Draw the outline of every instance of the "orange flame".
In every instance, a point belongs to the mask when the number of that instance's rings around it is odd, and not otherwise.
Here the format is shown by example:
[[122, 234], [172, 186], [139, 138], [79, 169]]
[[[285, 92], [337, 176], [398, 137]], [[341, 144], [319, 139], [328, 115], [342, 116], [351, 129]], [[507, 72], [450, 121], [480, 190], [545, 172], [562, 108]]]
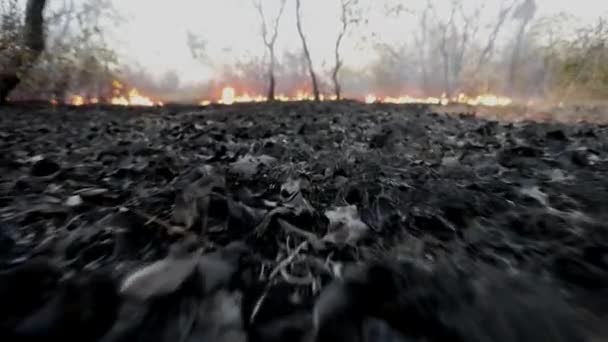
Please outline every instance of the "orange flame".
[[149, 97], [140, 94], [136, 88], [132, 88], [128, 93], [127, 96], [120, 95], [122, 90], [125, 86], [120, 82], [116, 80], [112, 82], [113, 92], [114, 96], [110, 100], [111, 105], [132, 106], [164, 106], [163, 102], [153, 100]]
[[85, 104], [85, 102], [86, 102], [84, 97], [79, 95], [75, 95], [71, 97], [70, 103], [71, 105], [76, 106], [81, 106]]
[[[245, 92], [241, 94], [237, 94], [235, 88], [231, 86], [227, 86], [222, 89], [220, 97], [216, 102], [208, 99], [204, 99], [198, 103], [202, 106], [207, 106], [214, 102], [221, 104], [230, 105], [236, 103], [246, 103], [263, 102], [267, 101], [267, 97], [260, 95], [253, 95], [249, 92]], [[288, 96], [284, 94], [279, 94], [275, 95], [275, 100], [280, 102], [297, 101], [310, 101], [314, 100], [314, 96], [303, 90], [298, 90], [295, 96]], [[320, 95], [320, 100], [323, 101], [327, 98], [334, 100], [337, 98], [334, 96], [327, 97], [323, 95]]]
[[[114, 80], [112, 83], [112, 93], [113, 97], [106, 102], [113, 105], [130, 106], [162, 106], [165, 104], [160, 101], [155, 101], [151, 98], [140, 94], [138, 90], [135, 87], [128, 91], [127, 95], [122, 95], [125, 87], [121, 82]], [[98, 104], [102, 102], [99, 97], [88, 97], [81, 95], [72, 95], [65, 103], [75, 106], [81, 106], [89, 104]], [[49, 103], [56, 105], [60, 103], [55, 99], [51, 99]]]
[[[407, 94], [395, 97], [388, 96], [380, 97], [372, 93], [364, 97], [364, 102], [368, 104], [377, 103], [406, 104], [419, 104], [446, 105], [450, 103], [465, 104], [473, 106], [509, 106], [514, 101], [510, 98], [489, 93], [472, 96], [462, 93], [457, 96], [449, 98], [445, 93], [438, 97], [418, 97], [407, 95]], [[216, 101], [206, 99], [201, 101], [200, 105], [205, 106], [215, 102], [221, 104], [229, 105], [237, 103], [262, 102], [268, 100], [265, 96], [255, 95], [245, 92], [240, 96], [232, 86], [228, 86], [222, 89], [220, 98]], [[275, 96], [275, 100], [284, 102], [291, 101], [310, 101], [314, 100], [314, 96], [305, 90], [297, 90], [294, 96], [288, 96], [284, 94], [279, 94]], [[336, 101], [336, 95], [330, 96], [320, 95], [320, 100], [323, 101], [329, 100]]]

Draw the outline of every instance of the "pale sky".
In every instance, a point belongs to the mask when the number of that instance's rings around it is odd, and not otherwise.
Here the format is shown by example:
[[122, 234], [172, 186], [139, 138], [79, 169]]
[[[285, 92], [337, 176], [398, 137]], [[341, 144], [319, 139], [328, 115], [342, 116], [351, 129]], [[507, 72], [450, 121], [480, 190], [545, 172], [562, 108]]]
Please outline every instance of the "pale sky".
[[[261, 56], [265, 52], [259, 35], [260, 25], [258, 17], [249, 0], [113, 0], [115, 6], [128, 22], [113, 28], [110, 41], [124, 59], [135, 62], [159, 75], [169, 70], [175, 70], [183, 81], [203, 81], [213, 77], [213, 66], [206, 66], [192, 58], [186, 40], [188, 30], [208, 41], [208, 50], [212, 63], [229, 63], [238, 58], [249, 55]], [[339, 22], [339, 0], [302, 0], [303, 22], [315, 63], [321, 67], [324, 62], [333, 63], [333, 50]], [[608, 0], [537, 0], [538, 8], [537, 17], [565, 12], [575, 16], [583, 23], [591, 23], [600, 16], [608, 14]], [[394, 3], [400, 0], [360, 0], [363, 4], [375, 8], [366, 14], [369, 18], [368, 29], [376, 31], [384, 41], [397, 41], [409, 33], [416, 22], [403, 20], [398, 21], [385, 19], [382, 8], [387, 3]], [[281, 24], [277, 45], [279, 51], [286, 49], [294, 51], [300, 48], [300, 41], [295, 28], [295, 0], [287, 0], [287, 5]], [[363, 65], [374, 57], [371, 49], [357, 48], [356, 31], [344, 44], [344, 57], [347, 65]], [[491, 24], [496, 15], [501, 0], [464, 0], [467, 6], [473, 8], [481, 3], [485, 4], [483, 14], [485, 23]], [[268, 18], [273, 16], [280, 0], [262, 0]], [[446, 8], [450, 0], [434, 0], [437, 9]], [[401, 0], [405, 4], [412, 7], [422, 4], [423, 0]]]

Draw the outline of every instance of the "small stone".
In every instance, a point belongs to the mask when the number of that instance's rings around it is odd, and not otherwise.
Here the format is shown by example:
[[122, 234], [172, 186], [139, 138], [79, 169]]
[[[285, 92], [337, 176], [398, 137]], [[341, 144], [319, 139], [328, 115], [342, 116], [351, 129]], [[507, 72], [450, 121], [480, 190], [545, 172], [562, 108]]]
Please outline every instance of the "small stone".
[[77, 207], [83, 204], [83, 201], [81, 196], [79, 195], [75, 195], [70, 197], [66, 200], [65, 205], [69, 207]]
[[442, 166], [447, 167], [455, 167], [459, 165], [460, 164], [459, 159], [458, 157], [444, 157], [441, 162]]

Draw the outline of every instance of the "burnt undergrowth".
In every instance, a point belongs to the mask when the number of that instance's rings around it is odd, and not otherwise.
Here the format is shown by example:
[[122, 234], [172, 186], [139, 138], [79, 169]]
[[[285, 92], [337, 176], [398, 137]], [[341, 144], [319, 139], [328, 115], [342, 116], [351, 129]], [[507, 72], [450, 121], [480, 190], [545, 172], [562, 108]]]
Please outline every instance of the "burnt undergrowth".
[[364, 340], [369, 341], [451, 340], [472, 341], [575, 340], [581, 326], [586, 335], [600, 336], [608, 305], [608, 206], [608, 127], [588, 124], [496, 123], [465, 115], [432, 114], [426, 106], [369, 105], [341, 102], [256, 104], [206, 107], [167, 106], [162, 108], [54, 107], [38, 104], [8, 106], [0, 110], [0, 298], [5, 305], [0, 310], [0, 331], [11, 340], [45, 340], [51, 337], [83, 341], [196, 341]]

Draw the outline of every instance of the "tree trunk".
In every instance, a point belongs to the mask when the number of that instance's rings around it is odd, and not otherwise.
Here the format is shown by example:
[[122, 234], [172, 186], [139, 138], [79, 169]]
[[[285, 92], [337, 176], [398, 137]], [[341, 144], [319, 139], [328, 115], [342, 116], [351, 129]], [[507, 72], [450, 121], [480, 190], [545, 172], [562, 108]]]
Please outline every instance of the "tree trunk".
[[273, 47], [269, 47], [270, 53], [269, 74], [269, 88], [268, 90], [267, 101], [275, 101], [275, 92], [276, 84], [274, 72], [275, 62], [275, 58], [274, 47], [272, 46]]
[[334, 88], [336, 99], [337, 100], [341, 100], [341, 86], [338, 79], [338, 76], [339, 68], [337, 64], [336, 67], [335, 67], [332, 75], [332, 79], [334, 84]]
[[311, 57], [303, 31], [301, 23], [300, 6], [300, 0], [296, 0], [296, 20], [298, 32], [301, 39], [303, 48], [304, 54], [307, 60], [309, 72], [311, 78], [314, 98], [315, 101], [320, 101], [320, 94], [317, 81], [316, 74], [315, 74], [312, 62]]
[[450, 37], [449, 38], [448, 33], [449, 29], [453, 26], [456, 7], [453, 6], [451, 12], [449, 21], [445, 25], [440, 25], [441, 33], [441, 39], [440, 52], [442, 57], [443, 65], [443, 74], [445, 94], [448, 98], [451, 96], [450, 69], [451, 65], [451, 59], [449, 53], [450, 48], [448, 45]]
[[524, 20], [521, 25], [518, 31], [516, 38], [515, 44], [511, 58], [509, 69], [508, 87], [508, 91], [512, 94], [515, 90], [515, 84], [516, 80], [515, 79], [519, 62], [521, 51], [523, 41], [528, 23], [528, 20]]
[[451, 97], [451, 91], [449, 73], [450, 75], [450, 64], [449, 57], [447, 49], [447, 37], [444, 37], [448, 33], [444, 33], [444, 36], [440, 48], [440, 52], [442, 57], [443, 80], [444, 86], [444, 91], [447, 97]]
[[34, 63], [43, 51], [45, 46], [44, 35], [44, 25], [43, 12], [46, 4], [46, 0], [28, 0], [25, 15], [25, 22], [22, 34], [22, 44], [25, 49], [25, 51], [10, 58], [6, 71], [0, 73], [0, 104], [5, 103], [10, 93], [21, 81], [21, 77]]
[[431, 58], [427, 58], [428, 32], [428, 12], [430, 11], [430, 7], [427, 6], [423, 12], [419, 24], [421, 32], [420, 34], [420, 38], [415, 38], [417, 44], [417, 48], [420, 61], [419, 62], [421, 68], [422, 76], [423, 89], [424, 94], [428, 94], [430, 87], [429, 75], [427, 63], [429, 63], [430, 59]]
[[335, 53], [335, 64], [332, 75], [332, 78], [334, 85], [336, 100], [341, 100], [341, 86], [339, 82], [338, 75], [339, 77], [339, 72], [342, 66], [342, 62], [339, 51], [341, 42], [345, 32], [343, 29], [339, 35], [336, 42]]
[[253, 1], [253, 5], [256, 9], [260, 17], [261, 25], [261, 32], [264, 43], [269, 52], [270, 58], [268, 73], [269, 83], [269, 87], [267, 97], [267, 101], [271, 102], [275, 100], [275, 94], [276, 82], [274, 73], [275, 65], [275, 52], [274, 48], [278, 34], [278, 27], [285, 8], [286, 0], [281, 0], [279, 12], [274, 20], [271, 35], [269, 36], [264, 13], [261, 1]]
[[349, 21], [347, 14], [349, 3], [342, 1], [341, 6], [341, 22], [342, 26], [337, 38], [335, 46], [335, 64], [334, 69], [332, 75], [332, 79], [334, 84], [334, 88], [336, 100], [341, 100], [341, 86], [339, 82], [339, 73], [343, 63], [342, 62], [340, 54], [340, 49], [342, 41], [346, 33]]
[[449, 75], [449, 61], [447, 55], [448, 54], [443, 54], [443, 73], [444, 87], [444, 91], [447, 97], [451, 97], [451, 91]]

